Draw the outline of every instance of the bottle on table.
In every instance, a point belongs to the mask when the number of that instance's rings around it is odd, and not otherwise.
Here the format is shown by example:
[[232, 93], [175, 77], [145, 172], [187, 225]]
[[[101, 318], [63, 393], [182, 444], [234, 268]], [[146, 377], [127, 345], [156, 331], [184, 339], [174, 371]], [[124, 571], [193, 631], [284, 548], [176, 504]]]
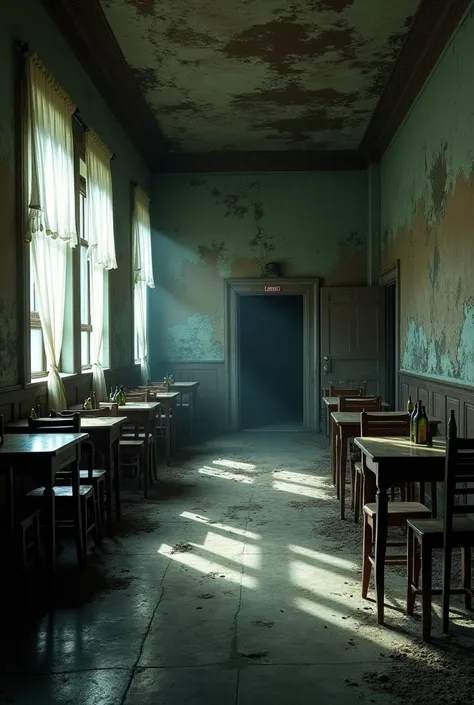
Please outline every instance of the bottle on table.
[[422, 445], [427, 445], [428, 439], [428, 418], [426, 413], [425, 406], [421, 405], [419, 409], [418, 417], [416, 427], [416, 443]]
[[418, 412], [418, 402], [416, 402], [410, 418], [410, 438], [412, 442], [415, 442], [415, 419], [417, 418]]
[[457, 427], [454, 410], [451, 410], [450, 413], [448, 424], [448, 438], [456, 438], [457, 436]]
[[414, 407], [411, 396], [409, 396], [407, 404], [407, 412], [411, 415], [413, 411]]
[[120, 385], [119, 395], [119, 399], [118, 401], [119, 405], [125, 405], [126, 403], [126, 397], [123, 385], [121, 387]]
[[98, 405], [95, 391], [93, 389], [92, 394], [91, 400], [92, 404], [92, 409], [97, 409], [99, 408]]
[[30, 417], [34, 419], [37, 419], [38, 417], [36, 411], [34, 407], [32, 407], [30, 411]]

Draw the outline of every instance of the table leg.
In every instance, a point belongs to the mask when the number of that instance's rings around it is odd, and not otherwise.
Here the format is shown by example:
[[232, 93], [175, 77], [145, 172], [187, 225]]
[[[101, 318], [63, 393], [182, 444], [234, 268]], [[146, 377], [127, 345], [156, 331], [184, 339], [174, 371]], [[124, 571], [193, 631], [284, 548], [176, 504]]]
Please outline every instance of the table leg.
[[388, 503], [387, 488], [382, 487], [378, 487], [376, 499], [376, 527], [375, 550], [375, 579], [377, 612], [377, 620], [379, 624], [384, 624], [384, 573], [388, 527]]
[[[107, 521], [109, 532], [112, 533], [113, 513], [113, 486], [116, 481], [116, 477], [119, 473], [119, 469], [118, 464], [115, 464], [112, 454], [112, 448], [110, 444], [107, 451], [104, 455], [106, 475], [107, 497]], [[118, 440], [117, 445], [118, 447]]]
[[80, 499], [80, 472], [79, 468], [80, 452], [79, 446], [78, 448], [76, 460], [73, 464], [72, 469], [72, 485], [74, 502], [76, 537], [76, 545], [79, 565], [81, 566], [85, 563], [86, 555], [86, 548], [82, 528], [81, 506]]
[[147, 498], [148, 496], [148, 488], [150, 473], [150, 466], [149, 449], [150, 439], [149, 435], [151, 430], [150, 418], [149, 420], [148, 418], [144, 424], [144, 456], [145, 454], [144, 463], [144, 497]]
[[170, 411], [170, 406], [168, 402], [165, 407], [165, 432], [166, 454], [166, 463], [168, 467], [171, 462], [171, 434]]
[[347, 449], [348, 439], [342, 426], [339, 427], [339, 443], [340, 447], [339, 454], [339, 463], [338, 474], [339, 480], [340, 518], [345, 519], [345, 496], [346, 480], [347, 458]]
[[119, 456], [120, 458], [119, 447], [119, 439], [117, 438], [112, 445], [112, 459], [114, 471], [113, 476], [114, 481], [115, 497], [115, 503], [116, 517], [118, 521], [121, 517], [121, 484], [120, 463]]
[[335, 432], [334, 423], [331, 415], [329, 418], [329, 439], [331, 451], [331, 467], [332, 473], [333, 485], [337, 485], [337, 477], [336, 470], [337, 466], [336, 455]]

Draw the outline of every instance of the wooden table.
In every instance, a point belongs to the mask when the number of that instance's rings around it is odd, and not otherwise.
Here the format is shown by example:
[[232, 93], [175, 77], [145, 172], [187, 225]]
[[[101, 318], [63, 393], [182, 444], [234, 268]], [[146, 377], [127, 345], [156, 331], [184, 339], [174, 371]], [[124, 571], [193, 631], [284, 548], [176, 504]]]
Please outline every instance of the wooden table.
[[[337, 479], [336, 485], [340, 502], [340, 515], [341, 519], [345, 519], [345, 490], [347, 458], [347, 448], [349, 440], [360, 434], [360, 412], [333, 412], [331, 415], [334, 427], [333, 436], [333, 443], [335, 447], [335, 471]], [[428, 417], [432, 437], [437, 435], [437, 428], [441, 421], [433, 417]], [[370, 412], [370, 415], [377, 416], [378, 415], [398, 417], [406, 415], [406, 412], [388, 412]]]
[[444, 480], [446, 442], [444, 438], [434, 438], [432, 447], [414, 445], [408, 438], [386, 437], [375, 438], [369, 437], [357, 437], [354, 442], [365, 456], [367, 468], [372, 472], [374, 481], [371, 485], [366, 477], [366, 490], [365, 501], [377, 501], [377, 513], [375, 547], [375, 578], [378, 624], [384, 624], [384, 570], [388, 524], [388, 502], [387, 491], [394, 483], [413, 482], [440, 482]]
[[79, 541], [78, 548], [79, 562], [84, 563], [85, 547], [82, 541], [80, 501], [80, 477], [79, 468], [81, 443], [89, 437], [87, 433], [45, 433], [11, 434], [7, 432], [4, 436], [4, 442], [0, 446], [0, 472], [6, 476], [8, 489], [7, 503], [10, 531], [14, 534], [15, 522], [15, 514], [13, 492], [14, 476], [23, 473], [31, 474], [40, 486], [44, 486], [44, 505], [47, 567], [50, 579], [54, 574], [56, 567], [56, 536], [54, 483], [57, 472], [67, 466], [71, 466], [75, 513], [76, 535]]
[[[339, 397], [335, 396], [326, 396], [321, 398], [326, 406], [327, 420], [327, 433], [329, 437], [331, 456], [331, 465], [333, 472], [333, 484], [337, 486], [336, 465], [336, 450], [334, 432], [334, 425], [331, 416], [333, 412], [337, 412], [338, 410]], [[382, 402], [382, 409], [388, 409], [390, 405], [386, 402]]]
[[200, 381], [179, 381], [174, 383], [170, 386], [171, 391], [181, 391], [181, 397], [186, 394], [189, 398], [189, 436], [192, 441], [194, 435], [194, 419], [197, 397], [197, 391], [200, 385]]
[[175, 415], [173, 433], [175, 432], [177, 421], [176, 415], [177, 403], [178, 398], [181, 396], [182, 391], [171, 391], [169, 392], [157, 392], [155, 397], [163, 410], [165, 417], [165, 427], [166, 463], [168, 467], [171, 462], [171, 421], [172, 411], [174, 408]]
[[[104, 457], [104, 468], [106, 472], [107, 494], [107, 518], [110, 531], [112, 527], [113, 515], [113, 497], [115, 493], [115, 504], [116, 518], [119, 519], [121, 515], [120, 486], [120, 475], [119, 444], [121, 432], [121, 427], [127, 419], [126, 417], [114, 417], [110, 416], [96, 417], [81, 416], [81, 431], [88, 434], [95, 448]], [[6, 432], [11, 433], [29, 433], [28, 419], [22, 419], [7, 425]]]
[[[150, 459], [149, 455], [150, 439], [150, 434], [154, 439], [156, 435], [156, 420], [160, 407], [160, 402], [128, 402], [124, 405], [118, 405], [118, 414], [128, 417], [127, 418], [130, 422], [144, 429], [145, 462], [144, 479], [144, 496], [148, 497], [148, 484], [150, 477]], [[157, 461], [155, 452], [153, 459], [154, 470], [155, 470]]]

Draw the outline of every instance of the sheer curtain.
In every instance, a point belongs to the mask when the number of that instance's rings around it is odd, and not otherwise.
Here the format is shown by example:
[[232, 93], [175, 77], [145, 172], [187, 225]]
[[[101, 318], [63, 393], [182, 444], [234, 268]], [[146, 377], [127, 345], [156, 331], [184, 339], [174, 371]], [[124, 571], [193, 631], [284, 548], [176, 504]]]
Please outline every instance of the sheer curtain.
[[106, 271], [117, 268], [114, 237], [112, 179], [110, 164], [112, 155], [94, 131], [88, 130], [85, 137], [87, 174], [86, 229], [89, 246], [88, 253], [91, 269], [91, 322], [92, 326], [91, 339], [91, 358], [94, 390], [99, 401], [106, 401], [107, 395], [102, 359], [104, 336], [104, 323], [107, 313], [104, 306], [106, 278]]
[[50, 407], [62, 409], [66, 407], [64, 387], [59, 374], [59, 366], [63, 336], [66, 283], [67, 248], [77, 245], [75, 210], [75, 190], [72, 118], [75, 108], [69, 97], [61, 88], [39, 60], [35, 54], [27, 59], [27, 152], [28, 174], [28, 210], [26, 240], [30, 242], [33, 268], [38, 298], [39, 315], [42, 328], [48, 371], [48, 394]]
[[133, 262], [135, 323], [137, 332], [138, 344], [138, 351], [140, 359], [142, 381], [145, 385], [150, 380], [150, 370], [148, 360], [147, 306], [147, 287], [154, 288], [151, 242], [151, 228], [149, 210], [150, 201], [146, 193], [137, 185], [134, 190], [133, 231]]

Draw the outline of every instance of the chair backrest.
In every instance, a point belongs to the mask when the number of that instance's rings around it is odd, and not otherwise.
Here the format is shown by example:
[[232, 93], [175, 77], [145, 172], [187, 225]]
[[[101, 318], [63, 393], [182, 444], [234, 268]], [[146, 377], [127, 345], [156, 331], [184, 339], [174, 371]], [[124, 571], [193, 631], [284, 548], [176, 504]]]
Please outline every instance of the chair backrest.
[[99, 402], [99, 409], [101, 413], [98, 415], [103, 415], [118, 416], [118, 404], [111, 402]]
[[35, 419], [31, 417], [28, 417], [28, 427], [30, 432], [39, 433], [79, 433], [81, 426], [81, 415], [77, 412], [72, 415], [67, 417], [48, 417]]
[[355, 397], [357, 398], [341, 397], [338, 398], [338, 411], [348, 412], [379, 411], [381, 410], [382, 399], [380, 396], [376, 397], [373, 396], [369, 397]]
[[366, 395], [366, 383], [359, 387], [352, 388], [350, 387], [337, 387], [330, 383], [329, 390], [329, 396], [351, 396], [353, 397], [358, 396], [362, 396]]
[[[83, 409], [77, 410], [67, 409], [60, 412], [54, 412], [56, 417], [60, 416], [65, 417], [69, 417], [77, 412], [81, 417], [99, 417], [108, 416], [110, 413], [109, 409], [100, 409]], [[53, 413], [52, 409], [51, 416]]]
[[144, 402], [148, 401], [148, 390], [131, 390], [126, 392], [127, 401]]
[[466, 504], [468, 495], [474, 495], [474, 452], [474, 438], [447, 438], [445, 469], [445, 482], [444, 486], [445, 498], [445, 534], [451, 532], [454, 514], [474, 514], [474, 504]]
[[401, 413], [396, 415], [385, 415], [381, 414], [373, 415], [363, 410], [360, 417], [360, 435], [367, 437], [399, 436], [410, 436], [410, 415], [407, 413]]

